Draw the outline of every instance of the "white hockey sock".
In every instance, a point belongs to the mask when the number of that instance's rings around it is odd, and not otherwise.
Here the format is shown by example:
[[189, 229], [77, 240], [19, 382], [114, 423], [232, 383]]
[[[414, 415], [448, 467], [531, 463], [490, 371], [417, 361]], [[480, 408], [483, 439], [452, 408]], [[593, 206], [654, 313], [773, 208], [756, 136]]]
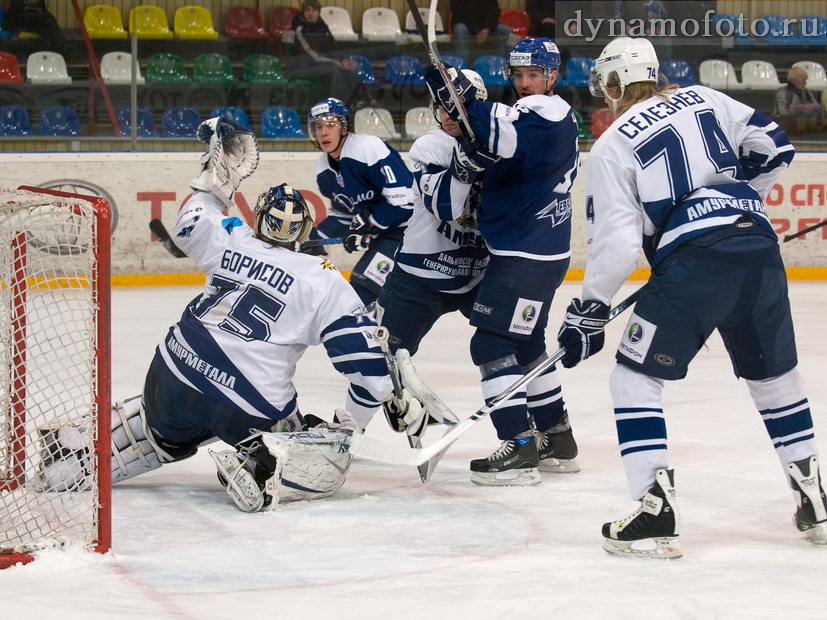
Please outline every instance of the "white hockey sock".
[[818, 454], [810, 410], [806, 395], [804, 382], [798, 370], [794, 368], [785, 374], [765, 380], [746, 380], [750, 393], [763, 421], [777, 453], [786, 478], [789, 464]]
[[658, 469], [668, 469], [666, 430], [665, 421], [661, 404], [664, 381], [634, 371], [618, 363], [610, 377], [610, 388], [613, 400], [616, 425], [621, 456], [624, 464], [630, 495], [633, 500], [638, 500], [653, 486]]
[[[517, 391], [506, 401], [491, 414], [492, 421], [497, 429], [498, 436], [501, 440], [510, 439], [528, 429], [526, 393], [525, 388]], [[499, 395], [521, 378], [522, 374], [506, 374], [484, 379], [481, 384], [483, 396], [486, 403], [490, 402], [493, 398]]]
[[[530, 414], [534, 417], [538, 431], [546, 431], [560, 422], [564, 407], [562, 400], [561, 383], [556, 369], [550, 369], [530, 382], [526, 387], [527, 402]], [[557, 429], [557, 431], [567, 430], [568, 422], [565, 427]]]

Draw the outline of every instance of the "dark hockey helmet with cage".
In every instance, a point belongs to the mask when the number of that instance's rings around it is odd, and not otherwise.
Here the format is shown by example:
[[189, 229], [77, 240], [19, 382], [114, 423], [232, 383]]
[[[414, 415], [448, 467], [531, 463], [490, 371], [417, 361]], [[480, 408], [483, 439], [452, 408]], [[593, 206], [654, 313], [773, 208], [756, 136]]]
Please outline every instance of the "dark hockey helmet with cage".
[[505, 79], [512, 79], [514, 67], [543, 67], [546, 79], [550, 79], [552, 70], [560, 69], [561, 57], [558, 47], [551, 39], [543, 37], [538, 38], [530, 37], [519, 41], [511, 51], [504, 69]]
[[316, 134], [316, 124], [318, 120], [327, 123], [335, 122], [342, 128], [347, 129], [349, 122], [349, 112], [346, 104], [342, 101], [336, 98], [329, 97], [321, 100], [312, 107], [308, 114], [308, 134], [315, 147], [320, 148]]
[[313, 224], [312, 216], [309, 207], [300, 192], [287, 184], [283, 183], [260, 195], [255, 206], [254, 233], [257, 238], [272, 244], [283, 245], [303, 242], [309, 234]]

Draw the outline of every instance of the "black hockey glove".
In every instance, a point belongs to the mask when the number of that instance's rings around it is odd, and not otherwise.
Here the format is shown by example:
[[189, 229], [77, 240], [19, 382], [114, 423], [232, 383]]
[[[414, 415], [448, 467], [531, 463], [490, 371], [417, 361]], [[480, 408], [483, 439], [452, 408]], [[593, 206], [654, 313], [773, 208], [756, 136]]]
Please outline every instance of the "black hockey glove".
[[[428, 67], [424, 72], [426, 84], [435, 103], [444, 109], [450, 118], [455, 121], [459, 118], [459, 114], [456, 108], [456, 104], [451, 97], [449, 90], [442, 78], [438, 70], [433, 67]], [[459, 98], [467, 107], [471, 102], [475, 100], [477, 89], [473, 85], [469, 79], [460, 72], [458, 76], [452, 80], [453, 87]], [[446, 70], [452, 67], [446, 64]]]
[[609, 315], [609, 307], [602, 302], [588, 300], [584, 301], [574, 298], [568, 307], [564, 321], [558, 333], [558, 343], [567, 350], [561, 361], [562, 365], [567, 368], [572, 368], [582, 361], [600, 351], [603, 347], [605, 338], [604, 327]]
[[368, 212], [361, 212], [353, 217], [348, 231], [344, 239], [343, 244], [344, 248], [348, 253], [352, 253], [358, 250], [363, 250], [368, 247], [370, 234], [371, 225]]
[[465, 184], [472, 184], [486, 168], [500, 160], [500, 157], [494, 155], [481, 143], [462, 138], [455, 145], [450, 170], [453, 177]]

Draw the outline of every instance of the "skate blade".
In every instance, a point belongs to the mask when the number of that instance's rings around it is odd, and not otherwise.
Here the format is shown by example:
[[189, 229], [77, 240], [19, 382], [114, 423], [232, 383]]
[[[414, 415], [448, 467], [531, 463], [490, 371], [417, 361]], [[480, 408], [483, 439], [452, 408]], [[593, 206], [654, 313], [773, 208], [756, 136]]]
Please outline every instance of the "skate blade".
[[604, 538], [603, 549], [613, 555], [647, 557], [655, 559], [676, 559], [682, 557], [682, 553], [677, 537], [657, 537], [631, 541], [623, 541]]
[[822, 522], [805, 531], [804, 532], [805, 536], [812, 544], [823, 545], [827, 544], [827, 522]]
[[541, 483], [541, 479], [537, 468], [528, 468], [526, 469], [515, 469], [498, 472], [472, 472], [471, 477], [471, 482], [479, 486], [534, 486]]
[[538, 469], [542, 472], [560, 473], [561, 474], [577, 473], [581, 471], [581, 468], [575, 459], [558, 459], [551, 457], [539, 461]]

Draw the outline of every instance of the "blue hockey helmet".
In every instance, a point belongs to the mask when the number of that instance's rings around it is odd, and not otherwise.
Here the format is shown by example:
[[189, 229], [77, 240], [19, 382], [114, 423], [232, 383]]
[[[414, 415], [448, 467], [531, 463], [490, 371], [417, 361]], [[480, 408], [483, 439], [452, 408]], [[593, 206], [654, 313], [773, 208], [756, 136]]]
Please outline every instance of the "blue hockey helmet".
[[551, 71], [559, 69], [561, 62], [560, 52], [556, 44], [549, 38], [537, 38], [529, 37], [518, 42], [510, 52], [505, 68], [505, 76], [508, 80], [513, 76], [513, 67], [525, 67], [534, 66], [543, 68], [547, 79], [551, 78]]
[[309, 234], [313, 224], [312, 216], [309, 207], [299, 191], [284, 183], [260, 194], [255, 207], [254, 233], [257, 238], [272, 244], [289, 244], [304, 241]]
[[349, 112], [346, 104], [339, 99], [330, 97], [321, 100], [312, 107], [308, 114], [308, 133], [313, 144], [318, 148], [319, 146], [315, 129], [317, 121], [328, 123], [334, 122], [339, 124], [339, 126], [346, 129], [349, 122]]

